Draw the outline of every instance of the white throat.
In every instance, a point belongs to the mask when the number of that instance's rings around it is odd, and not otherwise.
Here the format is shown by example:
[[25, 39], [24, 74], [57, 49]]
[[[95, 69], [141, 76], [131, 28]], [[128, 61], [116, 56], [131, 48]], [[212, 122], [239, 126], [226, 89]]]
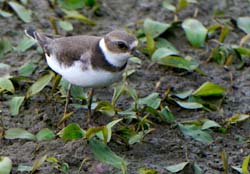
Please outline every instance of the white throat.
[[105, 43], [104, 38], [102, 38], [99, 43], [99, 45], [107, 61], [114, 66], [119, 67], [121, 67], [125, 65], [127, 61], [130, 56], [130, 54], [128, 53], [113, 53], [112, 51], [108, 50], [108, 49]]

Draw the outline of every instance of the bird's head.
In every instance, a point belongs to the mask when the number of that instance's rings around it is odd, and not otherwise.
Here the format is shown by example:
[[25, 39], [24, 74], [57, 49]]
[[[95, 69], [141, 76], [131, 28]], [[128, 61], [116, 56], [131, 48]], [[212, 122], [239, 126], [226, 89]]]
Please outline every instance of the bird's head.
[[117, 30], [116, 30], [109, 33], [102, 38], [100, 42], [100, 46], [107, 60], [108, 61], [115, 66], [120, 67], [124, 65], [130, 57], [134, 55], [135, 52], [136, 54], [136, 48], [138, 44], [138, 42], [136, 38], [132, 35], [127, 33], [128, 32]]

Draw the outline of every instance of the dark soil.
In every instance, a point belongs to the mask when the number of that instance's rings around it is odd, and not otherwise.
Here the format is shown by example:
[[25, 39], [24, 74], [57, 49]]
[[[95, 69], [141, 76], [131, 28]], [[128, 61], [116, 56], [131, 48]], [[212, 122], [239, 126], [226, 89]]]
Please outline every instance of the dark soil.
[[[165, 36], [178, 48], [182, 55], [190, 55], [201, 62], [200, 68], [209, 76], [203, 76], [197, 73], [183, 73], [169, 68], [151, 64], [150, 59], [145, 59], [142, 64], [129, 79], [129, 84], [139, 92], [141, 96], [145, 96], [154, 91], [162, 93], [169, 87], [175, 90], [195, 89], [208, 80], [225, 87], [228, 91], [221, 108], [213, 112], [198, 110], [185, 110], [173, 105], [169, 106], [175, 116], [176, 120], [181, 122], [201, 118], [208, 118], [222, 124], [229, 117], [237, 113], [250, 113], [250, 69], [246, 66], [238, 71], [234, 65], [225, 70], [222, 66], [212, 62], [205, 63], [213, 46], [207, 43], [206, 47], [202, 49], [195, 49], [189, 45], [182, 31], [177, 31], [172, 35]], [[127, 147], [112, 141], [109, 145], [114, 152], [123, 157], [129, 162], [128, 168], [129, 174], [137, 174], [140, 168], [149, 168], [158, 170], [162, 174], [168, 174], [166, 166], [186, 161], [197, 162], [206, 174], [218, 174], [224, 172], [220, 152], [225, 151], [228, 155], [229, 164], [233, 166], [241, 166], [243, 160], [250, 152], [250, 144], [245, 142], [239, 142], [237, 137], [241, 136], [249, 140], [249, 122], [232, 126], [227, 133], [213, 133], [214, 142], [210, 144], [205, 144], [183, 136], [179, 129], [168, 124], [157, 122], [152, 125], [156, 130], [146, 136], [143, 142]], [[22, 140], [12, 140], [0, 139], [0, 155], [9, 156], [13, 162], [13, 174], [15, 173], [19, 164], [31, 166], [34, 160], [45, 155], [56, 157], [59, 161], [68, 163], [70, 167], [70, 174], [77, 173], [82, 161], [87, 158], [91, 158], [84, 165], [81, 173], [98, 174], [98, 168], [104, 168], [108, 171], [109, 167], [95, 160], [85, 140], [69, 142], [63, 142], [59, 137], [51, 141], [37, 142]], [[147, 17], [160, 21], [172, 22], [173, 14], [163, 8], [161, 0], [152, 1], [148, 0], [106, 0], [101, 2], [101, 15], [97, 16], [93, 14], [91, 10], [87, 10], [83, 13], [88, 15], [98, 24], [94, 27], [78, 22], [74, 22], [75, 29], [70, 35], [84, 34], [101, 35], [114, 29], [127, 27], [135, 31], [139, 24]], [[63, 112], [64, 102], [48, 101], [45, 96], [41, 94], [34, 97], [22, 107], [21, 112], [18, 116], [11, 117], [8, 107], [8, 99], [0, 97], [0, 108], [5, 128], [17, 127], [24, 128], [31, 132], [36, 133], [43, 128], [50, 128], [56, 132], [59, 130], [56, 125]], [[27, 26], [31, 25], [46, 33], [52, 33], [48, 17], [56, 15], [46, 0], [30, 0], [29, 8], [33, 10], [33, 22], [26, 25], [15, 16], [8, 19], [0, 19], [0, 35], [11, 40], [14, 45], [23, 37], [23, 31]], [[206, 26], [213, 23], [213, 11], [218, 10], [225, 11], [225, 16], [233, 18], [250, 15], [249, 0], [224, 0], [222, 1], [201, 1], [198, 6], [191, 5], [179, 14], [180, 19], [192, 17], [196, 8], [199, 10], [197, 18]], [[13, 75], [17, 69], [26, 62], [32, 59], [39, 61], [39, 69], [31, 79], [37, 79], [46, 67], [46, 63], [34, 48], [24, 53], [10, 53], [1, 61], [12, 66], [11, 71]], [[75, 122], [79, 123], [81, 127], [86, 128], [85, 110], [77, 110], [67, 123]], [[97, 90], [96, 95], [99, 100], [111, 100], [113, 91], [112, 87]], [[226, 43], [238, 44], [243, 33], [235, 28], [226, 39]], [[58, 173], [50, 163], [41, 166], [38, 173]], [[99, 123], [107, 123], [111, 119], [96, 113], [95, 117]], [[119, 107], [127, 108], [130, 100], [126, 98], [119, 101]], [[188, 168], [181, 173], [192, 174], [192, 170]], [[160, 87], [155, 89], [156, 84], [161, 81]], [[62, 35], [67, 35], [62, 31], [58, 31]], [[50, 89], [46, 87], [45, 91], [49, 93]]]

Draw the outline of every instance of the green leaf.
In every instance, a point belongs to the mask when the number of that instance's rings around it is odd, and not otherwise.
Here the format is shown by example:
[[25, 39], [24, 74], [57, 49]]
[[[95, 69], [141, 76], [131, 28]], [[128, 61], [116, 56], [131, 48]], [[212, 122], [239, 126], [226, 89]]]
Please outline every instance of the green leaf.
[[58, 23], [61, 28], [66, 31], [72, 31], [73, 30], [73, 26], [72, 23], [71, 23], [67, 21], [59, 20], [59, 22]]
[[238, 53], [243, 56], [250, 56], [250, 49], [242, 47], [237, 45], [233, 45], [232, 48]]
[[207, 30], [198, 20], [194, 19], [186, 19], [182, 24], [182, 28], [183, 28], [187, 37], [187, 38], [191, 44], [195, 47], [199, 47], [203, 46], [207, 35]]
[[129, 145], [132, 145], [136, 143], [140, 143], [142, 140], [144, 136], [144, 133], [141, 131], [135, 134], [130, 137], [129, 138], [129, 142], [128, 140]]
[[203, 172], [199, 165], [195, 162], [193, 166], [194, 172], [194, 174], [203, 174]]
[[169, 1], [163, 1], [163, 7], [166, 8], [166, 9], [171, 11], [174, 12], [176, 11], [176, 7], [168, 2]]
[[[122, 121], [122, 119], [119, 119], [115, 120], [111, 122], [106, 125], [107, 131], [107, 142], [110, 142], [112, 135], [112, 130], [113, 126], [114, 126], [121, 121]], [[104, 140], [105, 139], [102, 132], [98, 132], [96, 135], [101, 139]]]
[[30, 76], [37, 67], [37, 65], [30, 61], [31, 62], [28, 62], [21, 66], [18, 71], [19, 75], [22, 76], [26, 77]]
[[85, 95], [83, 87], [74, 85], [71, 85], [70, 93], [72, 96], [72, 97], [80, 99], [86, 99], [86, 93]]
[[12, 16], [12, 14], [6, 11], [0, 9], [0, 16], [7, 18]]
[[201, 129], [204, 130], [215, 127], [221, 127], [217, 122], [210, 120], [206, 120], [203, 124]]
[[28, 172], [32, 171], [32, 166], [18, 165], [17, 170], [17, 171], [22, 172]]
[[5, 90], [10, 92], [13, 93], [15, 92], [15, 89], [12, 83], [8, 78], [4, 77], [0, 77], [0, 93], [1, 91], [5, 91]]
[[236, 114], [226, 120], [226, 124], [229, 125], [238, 123], [246, 120], [250, 118], [250, 115], [248, 114]]
[[176, 68], [184, 69], [190, 71], [192, 71], [198, 68], [199, 64], [198, 62], [193, 59], [191, 60], [186, 59], [181, 57], [175, 56], [166, 56], [168, 57], [164, 57], [158, 60], [157, 62], [160, 64]]
[[178, 12], [186, 8], [189, 4], [188, 0], [178, 0], [178, 4], [176, 6], [176, 12]]
[[54, 132], [47, 128], [45, 128], [41, 130], [36, 134], [36, 139], [39, 141], [44, 141], [53, 139], [55, 136]]
[[159, 171], [158, 171], [154, 169], [152, 169], [140, 168], [139, 170], [139, 174], [159, 174]]
[[11, 115], [16, 116], [14, 115], [18, 115], [20, 107], [22, 104], [25, 98], [24, 96], [14, 96], [10, 101], [9, 106], [10, 104], [10, 109]]
[[12, 167], [12, 162], [10, 158], [9, 157], [1, 156], [0, 157], [0, 174], [10, 174]]
[[203, 83], [196, 91], [193, 92], [194, 97], [195, 96], [205, 97], [210, 96], [219, 96], [223, 95], [226, 91], [226, 89], [218, 85], [211, 82], [207, 82]]
[[188, 163], [189, 165], [189, 162], [184, 162], [177, 164], [165, 167], [167, 170], [173, 173], [176, 173], [183, 170]]
[[153, 38], [156, 38], [157, 37], [166, 31], [171, 25], [169, 24], [156, 21], [149, 19], [145, 19], [144, 24], [144, 31], [147, 36], [147, 34], [149, 35]]
[[160, 113], [162, 117], [166, 119], [168, 122], [173, 123], [175, 119], [173, 114], [167, 106], [164, 106], [166, 107], [162, 109]]
[[118, 86], [114, 87], [114, 90], [112, 100], [112, 104], [114, 107], [116, 103], [119, 98], [123, 93], [125, 89], [125, 86], [123, 85]]
[[12, 46], [9, 40], [5, 39], [1, 39], [0, 42], [0, 60], [4, 55], [5, 54], [12, 50]]
[[[0, 63], [0, 77], [1, 75], [0, 79], [3, 78], [7, 78], [7, 79], [11, 78], [10, 74], [11, 68], [11, 66], [7, 64], [3, 63]], [[0, 92], [0, 94], [2, 90], [3, 91], [5, 90], [0, 87]]]
[[104, 115], [113, 116], [114, 116], [116, 112], [115, 109], [115, 108], [110, 102], [106, 101], [100, 101], [99, 103], [98, 101], [97, 107], [96, 105], [95, 111], [98, 111], [104, 114]]
[[7, 139], [24, 139], [31, 140], [35, 140], [35, 136], [31, 133], [21, 128], [12, 128], [8, 129], [5, 133], [5, 136], [3, 136]]
[[11, 6], [11, 7], [17, 14], [19, 18], [23, 21], [27, 23], [31, 22], [31, 17], [32, 11], [28, 9], [25, 8], [25, 7], [18, 3], [13, 1], [11, 1], [7, 3]]
[[54, 73], [51, 71], [50, 70], [49, 74], [47, 74], [38, 79], [34, 84], [31, 85], [33, 86], [30, 86], [26, 94], [27, 99], [28, 98], [32, 96], [33, 96], [41, 91], [45, 86], [49, 84], [49, 83], [52, 79], [54, 77]]
[[32, 167], [31, 174], [35, 173], [35, 171], [39, 169], [42, 164], [44, 163], [47, 158], [47, 155], [44, 155], [44, 156], [34, 161], [34, 163]]
[[245, 33], [250, 34], [250, 17], [248, 16], [244, 16], [246, 17], [239, 17], [237, 20], [237, 24], [238, 28], [239, 28], [245, 32]]
[[159, 96], [159, 93], [154, 93], [156, 92], [152, 93], [145, 97], [138, 100], [138, 104], [142, 106], [144, 105], [154, 108], [152, 109], [156, 109], [160, 106], [161, 100]]
[[81, 129], [79, 125], [75, 123], [73, 123], [69, 124], [67, 127], [63, 128], [58, 134], [60, 138], [61, 137], [64, 141], [69, 141], [78, 139], [83, 138], [84, 134], [85, 134], [84, 130]]
[[242, 174], [242, 168], [240, 167], [232, 166], [232, 170], [233, 169], [240, 173], [241, 174]]
[[157, 38], [155, 42], [156, 42], [155, 46], [157, 49], [162, 48], [166, 48], [170, 50], [172, 50], [172, 51], [177, 53], [178, 56], [179, 52], [173, 44], [164, 38], [158, 37], [160, 38]]
[[100, 161], [111, 165], [119, 169], [124, 169], [125, 166], [126, 168], [127, 162], [125, 160], [118, 156], [112, 151], [110, 149], [108, 146], [101, 142], [93, 139], [91, 139], [89, 143], [91, 151], [93, 152], [96, 159]]
[[188, 90], [180, 92], [174, 94], [174, 96], [175, 96], [181, 99], [185, 99], [190, 96], [193, 92], [193, 90]]
[[83, 7], [85, 2], [84, 0], [59, 0], [57, 1], [61, 8], [68, 9], [68, 10], [72, 10], [79, 9]]
[[147, 43], [146, 41], [147, 45], [146, 43], [146, 49], [149, 53], [151, 55], [155, 50], [155, 42], [152, 36], [148, 34], [146, 34], [146, 39]]
[[89, 6], [90, 7], [94, 7], [92, 6], [96, 5], [96, 0], [85, 0], [85, 5]]
[[[99, 137], [103, 140], [106, 145], [107, 141], [107, 135], [108, 137], [107, 132], [108, 134], [107, 128], [106, 126], [103, 126], [99, 127], [91, 127], [86, 131], [84, 139], [85, 137], [88, 141], [89, 140], [96, 135]], [[101, 136], [98, 136], [98, 135], [99, 132], [100, 134]]]
[[178, 55], [178, 52], [174, 51], [176, 50], [171, 50], [167, 48], [160, 48], [156, 50], [153, 54], [151, 59], [154, 61], [157, 61], [165, 57], [174, 55]]
[[188, 102], [180, 101], [176, 101], [177, 104], [183, 108], [188, 109], [198, 109], [203, 108], [203, 105], [199, 103], [195, 102]]
[[205, 131], [201, 130], [200, 127], [193, 125], [188, 125], [178, 124], [179, 127], [182, 133], [186, 136], [190, 136], [194, 139], [198, 141], [200, 141], [206, 143], [211, 143], [213, 140], [210, 134]]
[[18, 45], [16, 49], [18, 50], [16, 51], [24, 52], [30, 48], [37, 43], [36, 42], [36, 41], [32, 39], [25, 36], [25, 37], [22, 38], [21, 41], [19, 41]]
[[96, 25], [96, 23], [90, 19], [82, 15], [78, 12], [74, 10], [69, 10], [71, 11], [67, 10], [64, 10], [63, 8], [63, 12], [67, 14], [66, 15], [65, 18], [68, 19], [75, 19], [86, 23], [92, 25]]
[[225, 174], [228, 173], [229, 173], [229, 168], [228, 157], [227, 153], [223, 150], [221, 153], [221, 159], [223, 166], [223, 167]]
[[250, 174], [249, 170], [248, 169], [250, 156], [249, 154], [244, 160], [242, 164], [242, 174]]

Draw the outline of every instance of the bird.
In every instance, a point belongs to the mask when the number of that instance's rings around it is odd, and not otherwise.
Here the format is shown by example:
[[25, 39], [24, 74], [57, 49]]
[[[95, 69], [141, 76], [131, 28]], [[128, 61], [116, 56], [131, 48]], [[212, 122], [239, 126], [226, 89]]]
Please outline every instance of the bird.
[[[68, 91], [69, 91], [71, 84], [83, 87], [84, 88], [90, 88], [88, 99], [88, 106], [87, 123], [89, 123], [91, 118], [91, 106], [95, 88], [98, 88], [108, 86], [121, 79], [122, 74], [126, 67], [129, 58], [134, 56], [138, 57], [139, 53], [137, 48], [138, 44], [138, 41], [135, 36], [123, 30], [114, 30], [102, 36], [82, 35], [68, 36], [56, 38], [50, 37], [43, 33], [37, 31], [31, 27], [25, 30], [26, 35], [36, 41], [44, 51], [46, 60], [49, 67], [54, 71], [62, 76], [66, 80], [70, 83]], [[68, 93], [65, 105], [64, 116], [66, 113], [68, 98]]]

